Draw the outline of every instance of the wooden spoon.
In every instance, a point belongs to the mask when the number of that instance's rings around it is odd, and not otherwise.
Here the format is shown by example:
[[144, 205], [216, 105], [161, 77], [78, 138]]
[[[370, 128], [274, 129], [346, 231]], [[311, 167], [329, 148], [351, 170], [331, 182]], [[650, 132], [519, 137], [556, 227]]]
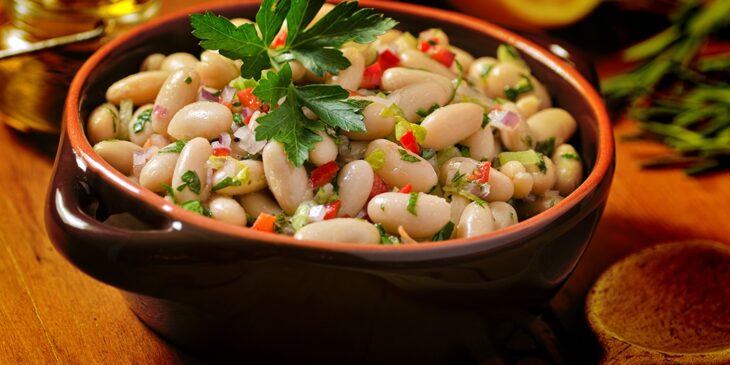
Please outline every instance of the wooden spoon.
[[687, 241], [654, 246], [629, 256], [610, 267], [597, 281], [588, 296], [586, 306], [587, 318], [605, 351], [602, 364], [730, 364], [730, 245], [707, 241]]

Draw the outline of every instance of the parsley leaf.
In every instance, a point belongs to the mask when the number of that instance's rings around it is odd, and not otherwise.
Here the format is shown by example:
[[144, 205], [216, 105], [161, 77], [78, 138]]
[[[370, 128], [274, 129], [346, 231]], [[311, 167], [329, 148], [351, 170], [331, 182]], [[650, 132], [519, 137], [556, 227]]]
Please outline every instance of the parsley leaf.
[[240, 186], [242, 185], [242, 181], [233, 178], [229, 176], [228, 176], [213, 186], [212, 189], [213, 192], [216, 192], [230, 186]]
[[200, 200], [190, 200], [192, 201], [187, 201], [181, 204], [181, 207], [189, 211], [203, 215], [207, 217], [212, 217], [212, 215], [209, 210], [204, 207]]
[[278, 73], [276, 72], [267, 72], [261, 79], [253, 91], [254, 95], [262, 101], [271, 105], [276, 105], [279, 99], [286, 95], [292, 80], [292, 72], [289, 64], [285, 64]]
[[256, 22], [260, 30], [263, 43], [268, 46], [275, 38], [288, 14], [291, 5], [291, 1], [285, 0], [263, 0], [259, 10], [256, 15]]
[[146, 123], [151, 122], [152, 108], [148, 108], [143, 111], [138, 115], [133, 124], [133, 133], [137, 134], [143, 131]]
[[455, 227], [454, 223], [450, 221], [443, 227], [443, 228], [432, 237], [431, 241], [441, 241], [450, 239], [452, 234]]
[[565, 159], [570, 159], [574, 160], [579, 161], [581, 160], [578, 154], [576, 153], [564, 153], [560, 155], [560, 156]]
[[416, 210], [417, 201], [419, 197], [419, 193], [417, 192], [411, 192], [409, 198], [409, 200], [407, 206], [407, 211], [411, 214], [415, 216], [417, 216], [417, 208]]
[[341, 128], [347, 131], [365, 131], [364, 117], [358, 112], [372, 102], [365, 100], [346, 100], [349, 96], [348, 92], [338, 85], [308, 85], [296, 88], [296, 93], [302, 105], [307, 107], [319, 117], [327, 125], [333, 128]]
[[159, 150], [158, 153], [180, 153], [184, 147], [186, 143], [187, 142], [182, 140], [178, 140], [173, 143]]
[[201, 183], [197, 173], [191, 170], [187, 170], [181, 177], [183, 183], [177, 187], [177, 191], [183, 191], [187, 186], [193, 193], [199, 194], [201, 187]]
[[542, 141], [538, 141], [535, 145], [534, 149], [535, 151], [549, 156], [552, 155], [555, 148], [555, 142], [556, 138], [554, 136]]
[[401, 160], [411, 163], [414, 163], [419, 161], [420, 160], [416, 157], [408, 153], [406, 150], [402, 149], [398, 149], [399, 155], [400, 153]]

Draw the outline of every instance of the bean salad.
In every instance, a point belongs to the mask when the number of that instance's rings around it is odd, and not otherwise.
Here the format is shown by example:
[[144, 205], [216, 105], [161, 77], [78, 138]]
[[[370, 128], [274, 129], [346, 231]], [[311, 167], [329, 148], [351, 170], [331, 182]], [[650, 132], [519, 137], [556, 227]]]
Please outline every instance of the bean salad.
[[[427, 29], [417, 34], [395, 30], [396, 21], [350, 1], [333, 6], [319, 1], [265, 1], [254, 21], [245, 18], [228, 19], [208, 13], [192, 15], [193, 35], [199, 38], [204, 49], [198, 56], [188, 53], [148, 54], [138, 72], [115, 82], [106, 91], [106, 102], [93, 109], [87, 120], [87, 136], [95, 151], [113, 167], [143, 187], [188, 210], [234, 225], [306, 240], [396, 245], [477, 236], [504, 228], [551, 208], [578, 187], [583, 179], [583, 165], [575, 147], [568, 143], [577, 129], [575, 118], [565, 110], [554, 106], [547, 90], [512, 46], [500, 45], [495, 55], [476, 57], [450, 43], [447, 34], [439, 29]], [[236, 47], [231, 38], [257, 47]]]

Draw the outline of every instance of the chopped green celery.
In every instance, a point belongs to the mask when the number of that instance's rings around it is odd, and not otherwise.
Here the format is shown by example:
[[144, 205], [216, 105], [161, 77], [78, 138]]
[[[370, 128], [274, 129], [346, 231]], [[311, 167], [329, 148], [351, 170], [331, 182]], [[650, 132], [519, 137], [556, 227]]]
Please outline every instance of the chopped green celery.
[[438, 152], [437, 153], [437, 165], [440, 166], [447, 161], [452, 158], [457, 157], [462, 157], [461, 152], [457, 147], [453, 146], [452, 146]]
[[310, 209], [316, 205], [313, 201], [305, 201], [300, 204], [297, 208], [294, 214], [291, 219], [291, 224], [293, 228], [297, 231], [307, 224], [309, 223], [309, 215]]
[[241, 90], [249, 88], [254, 88], [258, 86], [258, 82], [256, 80], [252, 79], [244, 78], [239, 76], [239, 77], [233, 80], [228, 84], [238, 90]]
[[527, 65], [521, 57], [518, 52], [513, 46], [505, 44], [500, 44], [497, 49], [497, 59], [501, 62], [507, 62], [516, 64], [524, 68], [528, 67]]
[[371, 166], [374, 170], [378, 170], [384, 166], [385, 162], [385, 154], [383, 150], [379, 149], [376, 149], [366, 156], [365, 159]]
[[417, 124], [412, 123], [408, 122], [404, 117], [396, 122], [395, 129], [395, 137], [398, 141], [405, 134], [409, 131], [413, 131], [413, 133], [417, 143], [422, 144], [425, 140], [427, 130], [423, 127]]
[[531, 149], [530, 150], [513, 152], [509, 151], [505, 152], [501, 152], [498, 156], [501, 165], [503, 165], [510, 161], [517, 161], [525, 165], [529, 165], [538, 164], [543, 161], [538, 153]]

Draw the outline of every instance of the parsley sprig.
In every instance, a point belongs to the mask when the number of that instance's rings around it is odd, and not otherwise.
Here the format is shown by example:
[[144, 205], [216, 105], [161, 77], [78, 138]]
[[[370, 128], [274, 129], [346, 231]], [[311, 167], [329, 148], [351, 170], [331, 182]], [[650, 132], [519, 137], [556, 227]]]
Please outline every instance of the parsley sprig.
[[[351, 65], [338, 48], [348, 41], [369, 43], [398, 23], [369, 8], [358, 9], [358, 1], [339, 3], [319, 21], [307, 28], [324, 3], [324, 0], [264, 0], [256, 16], [257, 24], [246, 24], [236, 27], [227, 18], [209, 13], [191, 15], [193, 35], [201, 39], [200, 45], [205, 48], [217, 50], [226, 57], [243, 60], [241, 71], [242, 77], [256, 79], [258, 83], [253, 92], [261, 101], [271, 106], [271, 112], [257, 119], [259, 124], [255, 132], [256, 140], [275, 140], [283, 144], [289, 160], [297, 167], [307, 160], [309, 151], [322, 139], [318, 133], [328, 128], [350, 131], [365, 131], [362, 109], [368, 105], [369, 101], [348, 99], [350, 92], [337, 85], [317, 85], [294, 86], [289, 61], [297, 60], [314, 73], [321, 76], [327, 72], [335, 74]], [[271, 49], [270, 44], [281, 30], [285, 19], [287, 24], [286, 43], [281, 47]], [[319, 120], [310, 120], [303, 112], [304, 106], [316, 114]]]

